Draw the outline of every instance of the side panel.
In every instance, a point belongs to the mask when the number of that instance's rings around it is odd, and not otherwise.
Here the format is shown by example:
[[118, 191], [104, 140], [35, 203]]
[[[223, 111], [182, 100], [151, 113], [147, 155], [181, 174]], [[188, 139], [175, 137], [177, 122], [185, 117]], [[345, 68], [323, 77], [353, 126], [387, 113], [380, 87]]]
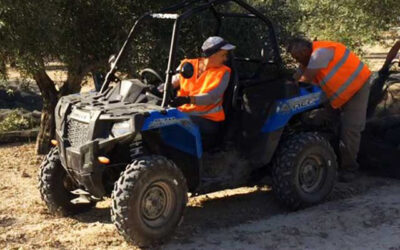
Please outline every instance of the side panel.
[[276, 110], [269, 118], [265, 123], [262, 128], [262, 132], [266, 133], [278, 130], [279, 129], [284, 128], [291, 118], [295, 115], [303, 112], [317, 107], [321, 105], [324, 99], [324, 95], [321, 89], [314, 85], [311, 89], [300, 88], [300, 95], [296, 97], [288, 99], [282, 99], [277, 101]]
[[149, 115], [144, 122], [142, 129], [142, 131], [157, 129], [159, 129], [163, 140], [165, 144], [181, 151], [189, 154], [195, 156], [200, 159], [202, 156], [202, 150], [201, 137], [200, 132], [198, 128], [190, 119], [187, 115], [174, 108], [172, 109], [168, 109], [164, 114], [158, 111], [150, 112]]

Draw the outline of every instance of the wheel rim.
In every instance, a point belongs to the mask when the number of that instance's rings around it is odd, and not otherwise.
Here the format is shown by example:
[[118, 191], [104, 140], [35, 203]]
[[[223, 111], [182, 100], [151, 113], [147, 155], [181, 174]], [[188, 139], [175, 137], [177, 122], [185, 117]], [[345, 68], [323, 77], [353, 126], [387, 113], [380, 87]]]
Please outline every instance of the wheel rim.
[[147, 189], [144, 193], [141, 200], [141, 216], [145, 224], [152, 228], [160, 227], [167, 223], [173, 212], [173, 205], [174, 195], [171, 188], [168, 184], [163, 181], [158, 181], [152, 183]]
[[299, 180], [300, 186], [303, 191], [307, 193], [312, 193], [319, 190], [323, 184], [326, 177], [326, 167], [322, 157], [318, 155], [308, 155], [302, 162], [300, 166], [299, 173]]

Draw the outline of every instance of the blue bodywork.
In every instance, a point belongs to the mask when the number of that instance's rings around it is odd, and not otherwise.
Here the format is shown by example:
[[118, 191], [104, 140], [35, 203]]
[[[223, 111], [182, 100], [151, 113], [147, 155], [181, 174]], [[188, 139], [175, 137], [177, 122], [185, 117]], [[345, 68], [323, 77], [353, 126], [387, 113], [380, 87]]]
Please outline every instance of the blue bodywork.
[[[163, 114], [158, 111], [152, 111], [144, 122], [142, 129], [144, 131], [155, 129], [160, 129], [161, 136], [165, 144], [189, 154], [195, 156], [200, 159], [203, 153], [202, 148], [200, 131], [197, 126], [193, 123], [188, 115], [174, 108], [170, 108]], [[300, 92], [298, 96], [291, 98], [277, 100], [276, 109], [266, 122], [262, 128], [262, 133], [268, 133], [283, 128], [294, 115], [313, 109], [321, 105], [323, 98], [323, 93], [319, 87], [314, 86], [311, 88], [300, 88]]]
[[267, 120], [262, 128], [263, 133], [271, 132], [279, 129], [285, 126], [294, 115], [313, 109], [321, 105], [324, 99], [324, 95], [321, 89], [316, 86], [312, 86], [312, 89], [300, 88], [300, 94], [293, 98], [277, 100], [276, 109], [272, 116]]
[[170, 108], [172, 109], [167, 109], [167, 112], [163, 114], [158, 111], [153, 111], [149, 113], [149, 115], [144, 122], [142, 129], [144, 131], [155, 129], [160, 129], [161, 136], [165, 144], [189, 154], [201, 158], [203, 152], [202, 151], [201, 137], [199, 129], [191, 120], [188, 115], [182, 112], [175, 108]]

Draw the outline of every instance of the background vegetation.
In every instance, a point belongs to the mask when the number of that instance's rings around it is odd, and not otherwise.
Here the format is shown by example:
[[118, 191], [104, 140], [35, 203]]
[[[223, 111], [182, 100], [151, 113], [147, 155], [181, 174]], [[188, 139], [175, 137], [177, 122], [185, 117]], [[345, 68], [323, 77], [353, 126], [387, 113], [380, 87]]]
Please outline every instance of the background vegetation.
[[[3, 79], [7, 78], [6, 65], [12, 65], [26, 76], [35, 80], [40, 89], [43, 100], [43, 108], [40, 131], [37, 142], [37, 153], [46, 153], [49, 149], [49, 140], [54, 137], [54, 122], [53, 111], [60, 96], [80, 91], [82, 81], [87, 74], [106, 70], [109, 55], [116, 52], [121, 45], [135, 19], [146, 11], [156, 10], [179, 1], [165, 0], [139, 1], [121, 0], [37, 0], [33, 1], [19, 0], [0, 0], [0, 74]], [[278, 31], [279, 43], [283, 44], [292, 36], [301, 34], [317, 40], [329, 39], [343, 42], [351, 48], [359, 51], [362, 45], [379, 41], [383, 32], [399, 24], [400, 1], [394, 0], [246, 0], [273, 20]], [[159, 70], [166, 63], [170, 39], [170, 29], [165, 24], [156, 24], [144, 29], [140, 36], [134, 42], [135, 48], [127, 59], [136, 66], [125, 64], [125, 68], [132, 76], [141, 68], [151, 66]], [[182, 28], [182, 46], [179, 57], [199, 55], [199, 48], [204, 39], [210, 34], [210, 28], [213, 21], [206, 15], [186, 22]], [[240, 35], [238, 44], [243, 51], [250, 51], [265, 33], [254, 26], [241, 22], [233, 22], [224, 29], [225, 34], [234, 38]], [[46, 72], [49, 61], [62, 63], [67, 71], [67, 79], [58, 88]], [[236, 5], [229, 5], [230, 10], [237, 10]], [[158, 36], [151, 36], [157, 32]]]

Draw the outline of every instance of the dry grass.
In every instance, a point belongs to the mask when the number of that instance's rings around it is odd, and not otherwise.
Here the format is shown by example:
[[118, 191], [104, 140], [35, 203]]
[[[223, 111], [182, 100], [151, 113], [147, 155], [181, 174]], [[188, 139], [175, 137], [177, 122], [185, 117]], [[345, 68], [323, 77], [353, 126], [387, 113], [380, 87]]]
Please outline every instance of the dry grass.
[[[43, 158], [35, 155], [34, 150], [34, 143], [0, 146], [0, 195], [1, 199], [0, 208], [0, 249], [137, 249], [136, 247], [128, 245], [123, 238], [119, 235], [111, 222], [109, 213], [110, 199], [98, 203], [96, 207], [89, 212], [68, 218], [58, 218], [50, 215], [40, 196], [37, 186], [37, 176], [40, 164]], [[185, 220], [174, 234], [170, 243], [157, 248], [162, 249], [184, 249], [191, 244], [200, 247], [204, 244], [195, 241], [212, 231], [221, 233], [232, 228], [245, 226], [249, 223], [260, 223], [266, 227], [271, 227], [270, 222], [261, 222], [283, 217], [295, 217], [301, 214], [308, 214], [307, 210], [291, 214], [277, 203], [267, 186], [258, 187], [245, 187], [217, 192], [190, 198], [185, 214]], [[337, 185], [333, 194], [329, 199], [340, 208], [342, 208], [340, 199], [367, 194], [383, 185], [397, 185], [398, 182], [368, 177], [364, 177], [351, 185]], [[216, 243], [212, 240], [210, 247], [217, 248], [230, 235], [225, 235]], [[242, 239], [236, 239], [234, 244], [242, 244]], [[313, 210], [319, 213], [317, 206]], [[283, 240], [278, 244], [283, 244], [287, 241]], [[351, 227], [351, 223], [347, 226]]]
[[[37, 187], [38, 181], [37, 177], [40, 164], [43, 158], [35, 155], [34, 150], [34, 144], [17, 144], [0, 146], [0, 196], [2, 201], [0, 205], [0, 249], [83, 249], [137, 249], [127, 244], [123, 238], [119, 235], [111, 222], [109, 210], [110, 199], [98, 203], [96, 207], [89, 212], [68, 218], [58, 218], [49, 214], [47, 209], [41, 198]], [[193, 235], [210, 228], [220, 228], [239, 224], [247, 221], [278, 213], [280, 208], [272, 199], [268, 188], [246, 187], [233, 190], [228, 190], [190, 198], [184, 224], [176, 233], [173, 239], [174, 242], [185, 242]], [[259, 209], [264, 203], [269, 203], [270, 209]], [[229, 212], [226, 208], [227, 204], [231, 204]]]
[[109, 214], [107, 201], [98, 204], [97, 208], [89, 213], [70, 218], [56, 218], [47, 213], [47, 209], [41, 200], [39, 192], [37, 188], [37, 177], [38, 171], [42, 158], [35, 155], [33, 144], [11, 145], [0, 147], [0, 196], [2, 200], [0, 204], [0, 249], [39, 249], [47, 248], [74, 249], [91, 248], [106, 249], [119, 249], [128, 247], [123, 238], [118, 235], [114, 227], [109, 220]]

